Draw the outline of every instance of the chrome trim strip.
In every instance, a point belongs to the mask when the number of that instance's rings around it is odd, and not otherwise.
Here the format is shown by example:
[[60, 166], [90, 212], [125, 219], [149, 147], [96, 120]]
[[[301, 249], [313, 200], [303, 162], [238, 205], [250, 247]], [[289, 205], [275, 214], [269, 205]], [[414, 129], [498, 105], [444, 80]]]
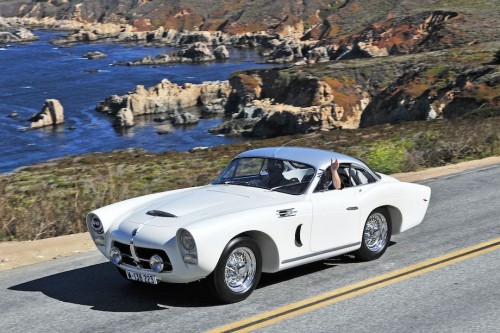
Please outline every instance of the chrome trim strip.
[[137, 256], [134, 245], [134, 238], [137, 233], [141, 227], [141, 226], [133, 230], [131, 237], [130, 244], [130, 251], [134, 261], [138, 266], [138, 267], [142, 268], [140, 264], [140, 258]]
[[284, 264], [312, 257], [332, 252], [351, 247], [360, 245], [361, 243], [362, 242], [358, 242], [356, 243], [348, 244], [346, 245], [334, 248], [321, 251], [298, 257], [284, 260], [280, 263]]

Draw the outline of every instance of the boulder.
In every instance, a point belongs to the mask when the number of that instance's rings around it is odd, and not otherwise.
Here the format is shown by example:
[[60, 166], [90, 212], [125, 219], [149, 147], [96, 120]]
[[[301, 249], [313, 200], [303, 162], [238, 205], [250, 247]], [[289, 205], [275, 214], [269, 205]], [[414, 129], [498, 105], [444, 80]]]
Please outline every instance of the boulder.
[[97, 51], [92, 51], [94, 52], [89, 52], [84, 55], [83, 57], [89, 59], [99, 59], [106, 58], [107, 56], [107, 55], [101, 52]]
[[201, 62], [212, 61], [216, 59], [214, 54], [205, 43], [200, 42], [196, 42], [186, 49], [178, 52], [176, 55], [181, 58], [185, 58], [190, 60], [193, 62]]
[[25, 28], [20, 28], [15, 31], [16, 32], [0, 31], [0, 44], [14, 43], [21, 42], [25, 42], [38, 40], [39, 38], [35, 35], [29, 30]]
[[216, 47], [213, 52], [214, 55], [216, 59], [220, 60], [229, 58], [229, 52], [225, 46], [223, 45]]
[[56, 99], [47, 99], [42, 107], [42, 111], [32, 116], [29, 120], [31, 122], [30, 129], [34, 129], [43, 127], [48, 126], [60, 124], [64, 122], [64, 112], [63, 107], [60, 102]]
[[192, 113], [187, 112], [183, 112], [181, 113], [177, 113], [177, 114], [171, 122], [175, 125], [186, 125], [195, 124], [199, 122], [199, 117], [192, 114]]
[[118, 111], [118, 112], [115, 117], [115, 119], [113, 123], [113, 127], [118, 128], [127, 128], [132, 127], [135, 125], [133, 112], [128, 108], [123, 108]]

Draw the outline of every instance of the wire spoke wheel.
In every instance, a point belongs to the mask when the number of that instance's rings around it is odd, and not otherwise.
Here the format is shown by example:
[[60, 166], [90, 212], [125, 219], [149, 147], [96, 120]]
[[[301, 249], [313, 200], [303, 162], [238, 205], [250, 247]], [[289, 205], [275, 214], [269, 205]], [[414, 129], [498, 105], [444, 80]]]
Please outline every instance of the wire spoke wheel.
[[262, 270], [262, 254], [258, 245], [254, 239], [242, 236], [234, 239], [229, 242], [224, 250], [214, 271], [209, 277], [208, 281], [210, 289], [217, 298], [224, 303], [233, 303], [241, 301], [247, 298], [253, 291], [256, 287], [260, 278]]
[[231, 252], [226, 262], [225, 269], [225, 283], [229, 289], [236, 293], [244, 293], [251, 287], [254, 279], [257, 267], [256, 259], [254, 253], [249, 248], [243, 247], [241, 248], [237, 248]]
[[366, 245], [369, 250], [376, 253], [381, 251], [386, 246], [388, 233], [388, 225], [387, 220], [383, 214], [379, 213], [374, 214], [370, 215], [366, 223], [364, 234], [364, 240]]
[[376, 259], [382, 256], [388, 247], [391, 238], [392, 230], [392, 222], [388, 210], [385, 208], [378, 208], [371, 212], [366, 221], [364, 227], [360, 249], [356, 251], [356, 256], [363, 261], [368, 261]]

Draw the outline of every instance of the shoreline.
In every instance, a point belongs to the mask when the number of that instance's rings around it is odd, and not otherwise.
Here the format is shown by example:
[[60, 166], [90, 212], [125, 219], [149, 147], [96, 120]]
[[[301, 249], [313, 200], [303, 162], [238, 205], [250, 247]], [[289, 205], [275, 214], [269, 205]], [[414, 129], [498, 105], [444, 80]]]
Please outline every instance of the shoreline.
[[[0, 242], [0, 272], [42, 262], [78, 254], [97, 250], [88, 232], [32, 241], [18, 241]], [[500, 164], [500, 156], [494, 156], [478, 160], [468, 161], [455, 164], [406, 173], [399, 173], [390, 175], [401, 181], [412, 182], [421, 181], [458, 173], [474, 169]]]

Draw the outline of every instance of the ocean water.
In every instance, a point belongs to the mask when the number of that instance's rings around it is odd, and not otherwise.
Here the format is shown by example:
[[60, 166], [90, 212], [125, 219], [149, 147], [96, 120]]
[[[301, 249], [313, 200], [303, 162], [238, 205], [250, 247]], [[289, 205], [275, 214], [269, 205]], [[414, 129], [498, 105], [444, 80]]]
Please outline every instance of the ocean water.
[[[142, 148], [152, 152], [173, 151], [184, 151], [199, 146], [213, 146], [238, 141], [239, 139], [213, 135], [207, 131], [221, 122], [221, 118], [201, 119], [198, 125], [176, 129], [173, 133], [162, 135], [156, 134], [155, 127], [159, 124], [152, 121], [150, 117], [137, 117], [135, 127], [122, 131], [114, 130], [111, 118], [94, 110], [97, 104], [112, 94], [122, 95], [134, 89], [136, 85], [153, 86], [165, 78], [180, 85], [186, 82], [199, 83], [204, 81], [225, 80], [233, 71], [268, 67], [254, 50], [230, 49], [230, 60], [223, 62], [200, 64], [173, 64], [161, 66], [112, 66], [116, 62], [140, 59], [147, 55], [153, 56], [174, 51], [171, 47], [152, 48], [140, 45], [105, 43], [86, 43], [71, 47], [57, 47], [48, 43], [62, 32], [34, 31], [41, 40], [31, 43], [0, 45], [0, 173], [6, 173], [23, 166], [63, 156], [94, 152], [103, 152], [131, 148]], [[44, 101], [53, 98], [58, 99], [64, 107], [65, 123], [59, 126], [25, 131], [29, 124], [28, 119], [34, 114], [41, 111]], [[99, 51], [107, 54], [108, 58], [91, 60], [83, 58], [86, 52]], [[18, 117], [8, 117], [14, 112], [18, 113]]]

